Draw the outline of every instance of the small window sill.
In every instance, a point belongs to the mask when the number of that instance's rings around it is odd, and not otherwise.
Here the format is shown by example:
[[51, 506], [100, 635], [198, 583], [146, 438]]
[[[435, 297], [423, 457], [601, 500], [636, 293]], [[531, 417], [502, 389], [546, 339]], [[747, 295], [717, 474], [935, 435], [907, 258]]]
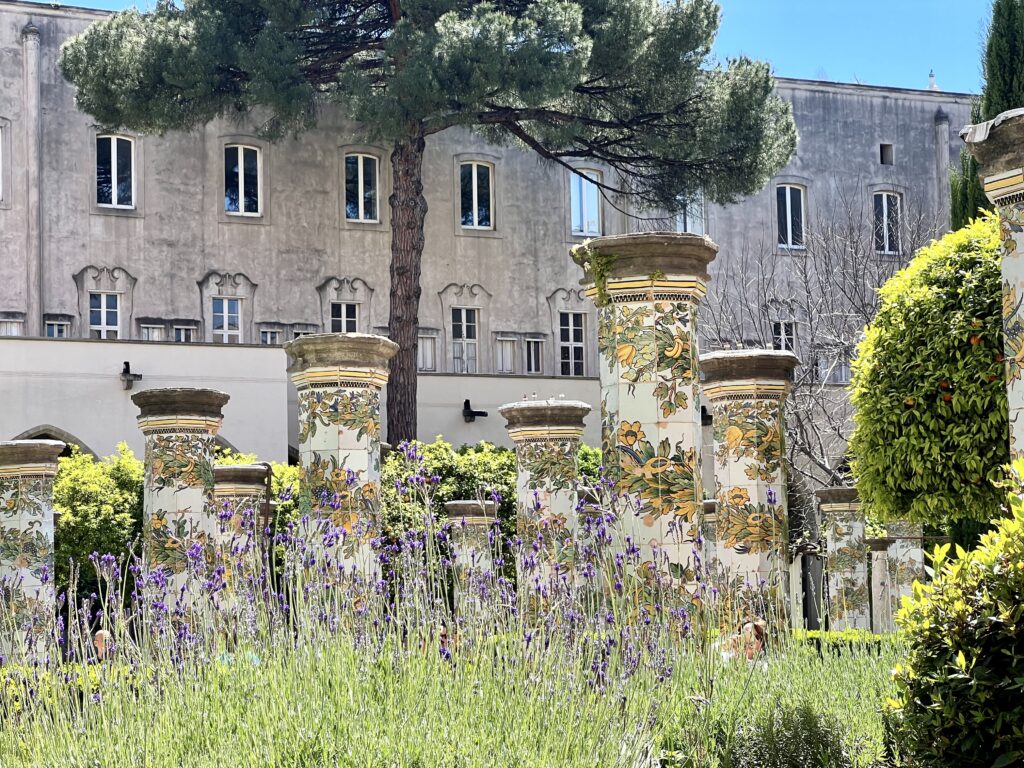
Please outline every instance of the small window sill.
[[220, 218], [220, 223], [233, 223], [251, 225], [267, 225], [267, 217], [264, 212], [256, 213], [242, 213], [225, 211], [221, 211]]
[[91, 214], [99, 216], [108, 216], [130, 218], [142, 218], [143, 214], [137, 206], [133, 207], [124, 207], [103, 205], [94, 203], [91, 210]]
[[466, 227], [456, 222], [456, 228], [455, 233], [457, 237], [476, 238], [504, 239], [504, 234], [500, 231], [493, 227], [489, 228]]

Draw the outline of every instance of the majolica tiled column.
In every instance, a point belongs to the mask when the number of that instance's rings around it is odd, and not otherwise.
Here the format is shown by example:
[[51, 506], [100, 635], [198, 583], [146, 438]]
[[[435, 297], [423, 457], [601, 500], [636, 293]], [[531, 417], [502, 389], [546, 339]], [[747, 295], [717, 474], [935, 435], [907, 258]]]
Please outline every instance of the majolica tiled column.
[[517, 530], [527, 549], [536, 546], [536, 555], [528, 554], [528, 568], [544, 579], [555, 571], [563, 573], [572, 568], [575, 556], [574, 538], [577, 530], [576, 507], [577, 454], [584, 429], [583, 418], [592, 410], [589, 405], [576, 401], [543, 400], [512, 403], [500, 407], [499, 411], [506, 420], [509, 435], [515, 445], [518, 473], [518, 507]]
[[886, 529], [890, 542], [887, 553], [888, 565], [888, 579], [890, 594], [890, 612], [894, 617], [901, 606], [903, 597], [913, 596], [913, 581], [926, 579], [924, 563], [923, 528], [920, 524], [900, 521], [887, 523]]
[[139, 409], [138, 424], [145, 437], [145, 461], [143, 539], [144, 557], [150, 567], [162, 567], [174, 575], [172, 593], [183, 583], [191, 560], [194, 569], [204, 568], [210, 562], [219, 527], [217, 506], [214, 497], [214, 475], [213, 454], [216, 435], [222, 423], [222, 409], [229, 399], [226, 393], [207, 389], [169, 388], [145, 390], [132, 396], [132, 400]]
[[[7, 609], [13, 609], [15, 623], [21, 628], [32, 627], [37, 634], [47, 631], [53, 617], [55, 596], [53, 579], [54, 561], [54, 530], [53, 481], [57, 468], [57, 459], [65, 447], [63, 442], [44, 440], [0, 442], [0, 634], [9, 627]], [[0, 650], [5, 644], [0, 640]]]
[[289, 373], [298, 393], [299, 447], [303, 478], [303, 500], [317, 519], [329, 521], [346, 532], [339, 555], [350, 560], [368, 553], [369, 521], [366, 514], [366, 501], [376, 495], [380, 476], [381, 456], [380, 397], [388, 378], [388, 364], [399, 346], [386, 338], [372, 335], [331, 333], [306, 335], [286, 344], [285, 349], [290, 357]]
[[701, 357], [701, 366], [705, 376], [703, 392], [713, 419], [716, 496], [719, 506], [716, 536], [718, 561], [727, 572], [753, 585], [764, 582], [783, 581], [788, 572], [787, 483], [784, 456], [784, 408], [797, 358], [790, 352], [766, 350], [735, 350], [711, 353]]
[[493, 570], [493, 547], [491, 541], [491, 532], [497, 518], [497, 506], [494, 501], [457, 500], [446, 502], [445, 506], [451, 526], [451, 537], [455, 546], [455, 565], [463, 573], [473, 570], [484, 572]]
[[1001, 114], [991, 121], [965, 127], [961, 134], [970, 152], [979, 163], [986, 195], [999, 211], [1003, 247], [1002, 253], [1004, 357], [1010, 424], [1010, 451], [1013, 459], [1024, 453], [1024, 357], [1024, 254], [1024, 110], [1016, 109]]
[[831, 630], [871, 628], [870, 589], [868, 566], [870, 551], [865, 535], [865, 523], [856, 489], [848, 487], [822, 488], [815, 492], [819, 500], [822, 522], [826, 535], [826, 569], [827, 589], [826, 614]]
[[888, 633], [894, 630], [894, 614], [896, 606], [894, 602], [890, 579], [890, 565], [888, 555], [890, 540], [886, 538], [869, 538], [864, 541], [870, 556], [870, 579], [871, 631], [875, 633]]
[[234, 537], [251, 537], [254, 544], [261, 538], [264, 523], [269, 515], [268, 504], [268, 484], [273, 471], [268, 463], [247, 465], [221, 465], [214, 468], [214, 493], [220, 524], [218, 539], [221, 543], [230, 543]]
[[708, 264], [716, 257], [717, 246], [705, 236], [669, 233], [644, 233], [597, 238], [574, 250], [573, 258], [586, 272], [587, 295], [598, 305], [598, 336], [603, 458], [607, 472], [618, 481], [620, 492], [638, 499], [642, 505], [638, 519], [627, 522], [627, 533], [640, 544], [642, 561], [653, 560], [655, 548], [675, 564], [684, 565], [690, 560], [703, 500], [700, 466], [700, 424], [697, 306], [705, 294]]

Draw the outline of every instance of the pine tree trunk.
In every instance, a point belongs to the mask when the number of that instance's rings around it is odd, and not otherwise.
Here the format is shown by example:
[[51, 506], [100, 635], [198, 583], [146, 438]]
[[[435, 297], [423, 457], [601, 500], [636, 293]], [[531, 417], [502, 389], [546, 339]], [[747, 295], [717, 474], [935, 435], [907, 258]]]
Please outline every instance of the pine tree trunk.
[[421, 292], [420, 278], [424, 238], [424, 223], [427, 207], [423, 193], [422, 166], [425, 143], [424, 136], [417, 135], [395, 145], [391, 156], [393, 180], [393, 190], [390, 198], [392, 241], [391, 245], [389, 335], [400, 347], [390, 366], [390, 377], [387, 389], [387, 439], [393, 446], [403, 440], [415, 439], [417, 435], [417, 363], [418, 311]]

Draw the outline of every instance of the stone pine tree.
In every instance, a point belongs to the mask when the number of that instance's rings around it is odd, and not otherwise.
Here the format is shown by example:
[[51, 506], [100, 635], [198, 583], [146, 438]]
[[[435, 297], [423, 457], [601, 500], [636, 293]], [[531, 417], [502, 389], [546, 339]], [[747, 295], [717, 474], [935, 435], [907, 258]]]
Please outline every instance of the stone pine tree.
[[[1008, 110], [1024, 107], [1024, 0], [994, 0], [983, 62], [983, 85], [982, 94], [972, 110], [972, 121], [976, 123], [992, 119]], [[960, 169], [951, 176], [951, 229], [956, 230], [961, 228], [988, 206], [981, 184], [977, 162], [964, 149], [961, 153]]]
[[710, 201], [727, 202], [758, 190], [791, 156], [797, 138], [789, 106], [775, 95], [768, 65], [741, 57], [719, 66], [709, 56], [721, 15], [714, 0], [496, 0], [159, 0], [152, 11], [127, 10], [100, 21], [64, 45], [61, 71], [77, 88], [78, 105], [103, 125], [156, 133], [197, 127], [219, 116], [257, 111], [263, 132], [272, 139], [311, 128], [322, 105], [332, 101], [372, 139], [392, 146], [390, 337], [401, 346], [392, 364], [387, 406], [390, 441], [416, 436], [416, 352], [425, 215], [422, 169], [425, 144], [435, 133], [457, 126], [473, 128], [489, 140], [516, 144], [568, 169], [583, 158], [609, 169], [602, 191], [615, 205], [673, 210], [701, 190]]

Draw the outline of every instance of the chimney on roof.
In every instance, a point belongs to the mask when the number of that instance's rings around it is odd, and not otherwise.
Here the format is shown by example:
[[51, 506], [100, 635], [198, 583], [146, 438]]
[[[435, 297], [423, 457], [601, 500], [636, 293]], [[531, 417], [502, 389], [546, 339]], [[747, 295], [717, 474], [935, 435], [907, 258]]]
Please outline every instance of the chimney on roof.
[[928, 90], [933, 91], [938, 91], [942, 90], [938, 87], [936, 80], [935, 74], [933, 68], [929, 73], [929, 77]]

